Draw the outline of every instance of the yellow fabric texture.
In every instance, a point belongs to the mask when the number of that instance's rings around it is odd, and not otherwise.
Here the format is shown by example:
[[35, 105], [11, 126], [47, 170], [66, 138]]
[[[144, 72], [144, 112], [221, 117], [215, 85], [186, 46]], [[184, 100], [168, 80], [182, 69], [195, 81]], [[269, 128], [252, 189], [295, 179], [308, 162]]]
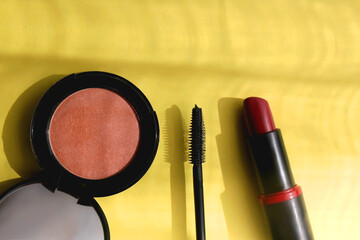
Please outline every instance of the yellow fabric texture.
[[221, 1], [120, 1], [116, 0], [96, 1], [2, 0], [0, 10], [0, 191], [4, 190], [15, 183], [34, 175], [39, 169], [29, 143], [29, 124], [36, 103], [47, 88], [67, 74], [95, 70], [115, 73], [131, 81], [144, 92], [158, 114], [160, 127], [160, 144], [154, 163], [144, 177], [130, 189], [116, 195], [97, 199], [107, 217], [112, 239], [195, 239], [194, 209], [192, 187], [192, 168], [187, 159], [187, 139], [191, 110], [195, 103], [202, 108], [206, 127], [206, 161], [203, 165], [207, 239], [256, 240], [271, 238], [257, 199], [257, 189], [253, 170], [248, 158], [239, 117], [243, 99], [250, 96], [264, 97], [269, 101], [277, 125], [282, 131], [296, 183], [302, 186], [315, 239], [360, 239], [360, 123], [360, 5], [355, 1], [285, 0], [263, 1]]

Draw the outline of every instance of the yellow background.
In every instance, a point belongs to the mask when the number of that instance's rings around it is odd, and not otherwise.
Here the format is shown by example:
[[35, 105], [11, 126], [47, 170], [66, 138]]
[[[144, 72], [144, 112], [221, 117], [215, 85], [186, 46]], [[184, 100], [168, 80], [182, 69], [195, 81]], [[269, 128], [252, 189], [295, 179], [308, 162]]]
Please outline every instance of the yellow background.
[[302, 186], [314, 234], [317, 239], [360, 239], [360, 233], [360, 54], [360, 4], [355, 1], [316, 0], [232, 1], [121, 1], [115, 0], [97, 1], [1, 0], [0, 5], [0, 188], [1, 192], [22, 178], [31, 177], [38, 169], [30, 148], [28, 131], [32, 112], [42, 93], [57, 80], [70, 73], [94, 70], [107, 71], [123, 76], [139, 87], [150, 100], [159, 117], [161, 142], [154, 163], [145, 176], [133, 187], [117, 195], [97, 199], [107, 216], [112, 239], [195, 239], [191, 165], [186, 162], [186, 140], [191, 110], [195, 103], [202, 107], [205, 117], [207, 149], [204, 178], [207, 239], [252, 240], [269, 239], [269, 232], [256, 199], [257, 191], [238, 119], [242, 108], [242, 99], [251, 96], [265, 97], [271, 105], [277, 126], [281, 128], [296, 181]]

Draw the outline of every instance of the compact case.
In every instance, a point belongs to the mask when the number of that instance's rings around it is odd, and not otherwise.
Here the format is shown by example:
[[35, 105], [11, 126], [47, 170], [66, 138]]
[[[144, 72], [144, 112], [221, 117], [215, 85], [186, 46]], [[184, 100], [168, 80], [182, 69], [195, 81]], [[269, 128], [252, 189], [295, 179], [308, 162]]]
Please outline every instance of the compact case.
[[151, 165], [156, 154], [159, 140], [159, 130], [157, 117], [149, 102], [142, 92], [126, 79], [112, 74], [101, 72], [86, 72], [67, 76], [51, 87], [41, 99], [35, 111], [31, 126], [31, 142], [34, 153], [42, 170], [39, 176], [13, 186], [0, 196], [0, 239], [110, 239], [108, 224], [104, 214], [94, 197], [108, 196], [122, 191], [132, 186], [144, 175]]

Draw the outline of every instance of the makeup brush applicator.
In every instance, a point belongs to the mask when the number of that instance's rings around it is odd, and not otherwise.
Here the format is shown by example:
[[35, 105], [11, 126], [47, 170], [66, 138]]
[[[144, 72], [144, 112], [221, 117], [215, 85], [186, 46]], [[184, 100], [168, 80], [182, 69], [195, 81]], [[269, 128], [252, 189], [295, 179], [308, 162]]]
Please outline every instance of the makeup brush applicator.
[[202, 164], [205, 159], [205, 131], [202, 112], [202, 109], [196, 105], [192, 110], [192, 118], [190, 128], [190, 155], [189, 153], [190, 160], [193, 165], [193, 180], [194, 196], [195, 206], [196, 228], [196, 236], [197, 240], [205, 240], [205, 228], [204, 205], [203, 187]]

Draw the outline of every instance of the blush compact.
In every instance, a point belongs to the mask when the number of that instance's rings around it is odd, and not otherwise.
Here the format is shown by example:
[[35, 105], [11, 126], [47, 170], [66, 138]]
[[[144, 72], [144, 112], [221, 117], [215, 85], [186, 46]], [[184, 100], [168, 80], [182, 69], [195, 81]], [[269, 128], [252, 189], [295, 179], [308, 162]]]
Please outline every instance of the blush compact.
[[0, 239], [110, 239], [109, 229], [105, 215], [94, 198], [116, 194], [130, 187], [143, 177], [151, 165], [156, 154], [159, 141], [159, 128], [156, 114], [146, 97], [138, 88], [124, 78], [113, 74], [102, 72], [85, 72], [70, 75], [60, 80], [48, 90], [37, 105], [32, 119], [30, 136], [34, 154], [42, 170], [40, 174], [32, 179], [20, 183], [10, 188], [0, 196]]

